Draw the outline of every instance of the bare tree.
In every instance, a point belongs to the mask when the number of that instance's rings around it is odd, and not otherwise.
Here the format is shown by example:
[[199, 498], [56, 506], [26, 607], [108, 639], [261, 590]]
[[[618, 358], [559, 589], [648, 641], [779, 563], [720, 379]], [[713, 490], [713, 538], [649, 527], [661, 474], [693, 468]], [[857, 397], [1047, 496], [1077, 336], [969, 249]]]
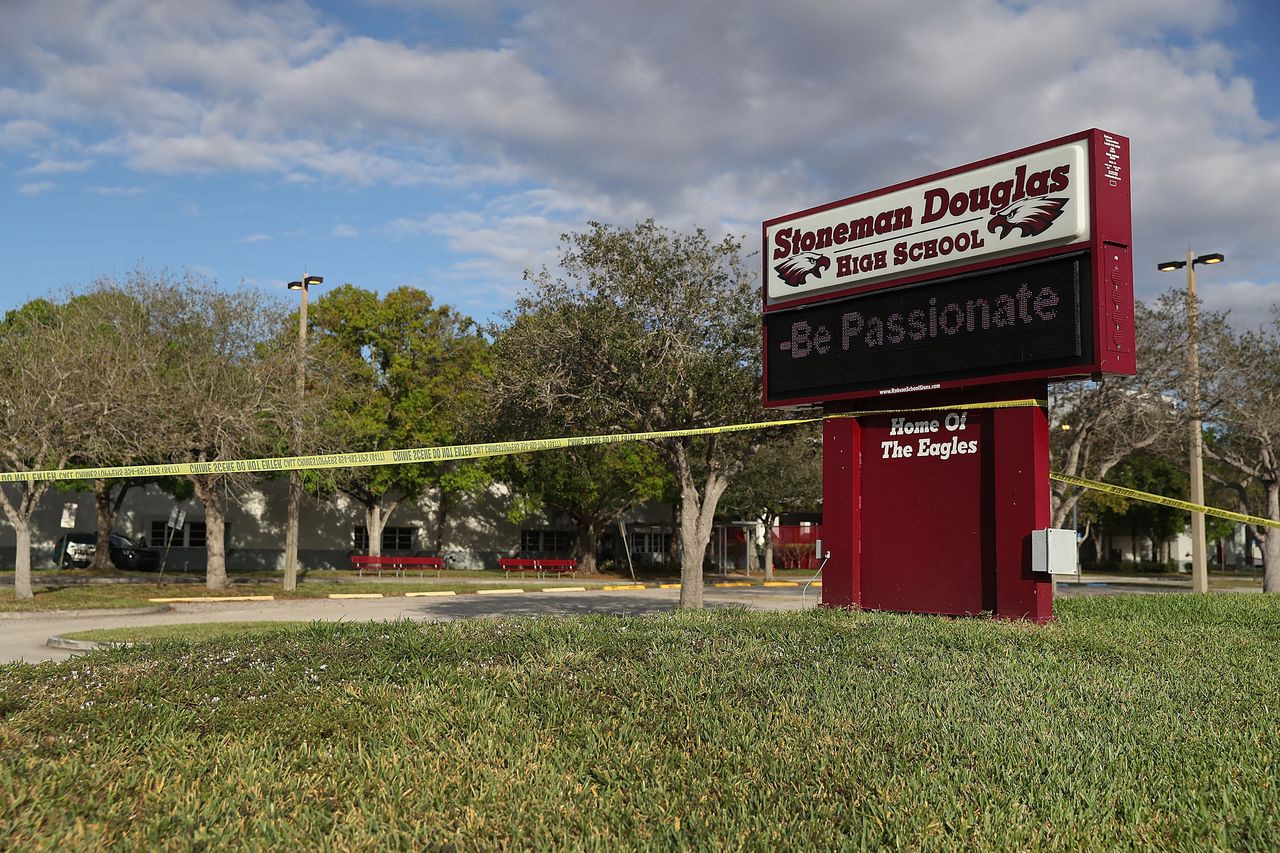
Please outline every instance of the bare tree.
[[[1174, 446], [1183, 437], [1179, 427], [1185, 423], [1184, 356], [1187, 338], [1185, 320], [1174, 293], [1149, 306], [1139, 303], [1135, 310], [1138, 346], [1138, 369], [1136, 377], [1108, 376], [1095, 379], [1058, 383], [1050, 387], [1050, 409], [1052, 413], [1051, 454], [1054, 472], [1085, 479], [1103, 480], [1114, 467], [1136, 450]], [[1082, 495], [1068, 484], [1052, 483], [1054, 502], [1052, 525], [1062, 528]]]
[[[0, 326], [0, 454], [11, 472], [63, 468], [88, 442], [101, 421], [113, 414], [95, 407], [93, 387], [100, 379], [97, 347], [92, 342], [101, 328], [92, 306], [75, 300], [61, 305], [47, 300], [36, 300], [7, 314]], [[32, 597], [31, 574], [32, 516], [51, 485], [48, 480], [27, 480], [0, 486], [0, 506], [16, 532], [15, 594], [18, 599]]]
[[[151, 425], [155, 413], [170, 402], [166, 390], [151, 380], [156, 364], [161, 359], [165, 343], [149, 333], [147, 308], [112, 279], [103, 278], [94, 283], [86, 292], [70, 296], [65, 309], [77, 318], [76, 345], [88, 369], [78, 380], [80, 391], [91, 418], [69, 463], [75, 466], [110, 466], [148, 463], [160, 458], [163, 450]], [[58, 489], [92, 490], [97, 517], [97, 543], [91, 569], [111, 569], [109, 541], [120, 508], [131, 489], [140, 488], [158, 479], [123, 478], [59, 482]]]
[[[1208, 434], [1204, 452], [1211, 462], [1205, 475], [1236, 497], [1240, 511], [1280, 523], [1280, 311], [1270, 324], [1255, 329], [1237, 330], [1223, 324], [1201, 329], [1201, 365], [1207, 365], [1214, 377], [1212, 394], [1206, 395], [1214, 403], [1205, 420]], [[1262, 545], [1264, 565], [1263, 589], [1267, 592], [1280, 592], [1280, 529], [1252, 524], [1252, 531]]]
[[163, 393], [163, 405], [151, 411], [150, 428], [165, 451], [166, 462], [210, 463], [205, 470], [188, 476], [205, 511], [207, 561], [206, 584], [213, 590], [227, 586], [225, 538], [225, 496], [250, 480], [218, 471], [217, 461], [262, 456], [286, 447], [297, 401], [294, 385], [294, 352], [280, 332], [287, 319], [281, 306], [248, 289], [220, 290], [195, 276], [138, 275], [127, 283], [125, 290], [147, 309], [150, 335], [164, 344], [149, 381]]

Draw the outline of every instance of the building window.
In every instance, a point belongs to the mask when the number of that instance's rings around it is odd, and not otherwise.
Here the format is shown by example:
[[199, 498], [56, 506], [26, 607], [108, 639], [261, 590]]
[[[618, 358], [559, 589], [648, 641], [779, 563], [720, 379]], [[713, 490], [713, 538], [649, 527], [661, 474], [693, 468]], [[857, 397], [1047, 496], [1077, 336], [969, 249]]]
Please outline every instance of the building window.
[[164, 548], [167, 542], [176, 547], [183, 547], [185, 543], [183, 530], [169, 528], [166, 520], [154, 520], [151, 524], [149, 539], [149, 546], [157, 548]]
[[204, 522], [198, 521], [189, 522], [182, 528], [169, 528], [166, 520], [153, 520], [151, 524], [148, 540], [148, 544], [154, 548], [164, 548], [167, 543], [170, 547], [179, 548], [183, 547], [202, 548], [206, 546], [206, 526]]
[[[388, 526], [383, 529], [381, 540], [381, 552], [396, 551], [414, 551], [414, 539], [417, 529], [412, 527], [392, 527]], [[369, 551], [369, 539], [367, 526], [357, 524], [353, 529], [353, 550], [364, 551]]]
[[670, 553], [672, 542], [672, 533], [655, 531], [634, 531], [629, 533], [632, 554], [637, 556], [657, 558], [664, 557]]
[[576, 542], [576, 534], [571, 531], [543, 530], [527, 530], [521, 530], [521, 543], [520, 550], [522, 554], [567, 554], [572, 553]]

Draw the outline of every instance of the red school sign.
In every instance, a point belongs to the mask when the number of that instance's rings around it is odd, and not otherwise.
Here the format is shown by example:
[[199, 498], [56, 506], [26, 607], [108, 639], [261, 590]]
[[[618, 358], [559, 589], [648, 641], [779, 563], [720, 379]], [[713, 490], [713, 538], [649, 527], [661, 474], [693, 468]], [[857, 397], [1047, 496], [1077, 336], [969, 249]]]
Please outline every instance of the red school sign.
[[1128, 139], [1115, 134], [1092, 130], [768, 221], [762, 228], [765, 332], [765, 403], [790, 406], [1029, 379], [1134, 372]]
[[1030, 534], [1049, 523], [1048, 428], [1043, 403], [1051, 379], [1134, 371], [1128, 139], [1094, 129], [763, 223], [765, 402], [771, 406], [822, 406], [827, 413], [884, 412], [826, 421], [824, 428], [824, 549], [831, 553], [824, 574], [823, 604], [949, 614], [993, 613], [1038, 621], [1052, 618], [1050, 576], [1030, 571]]

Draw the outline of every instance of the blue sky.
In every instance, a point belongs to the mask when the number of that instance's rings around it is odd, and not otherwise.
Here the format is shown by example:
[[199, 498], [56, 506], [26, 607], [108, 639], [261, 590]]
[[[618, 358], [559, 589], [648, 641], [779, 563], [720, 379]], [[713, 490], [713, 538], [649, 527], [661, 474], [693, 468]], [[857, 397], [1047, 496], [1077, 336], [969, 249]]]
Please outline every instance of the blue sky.
[[626, 225], [650, 216], [675, 227], [737, 232], [755, 245], [760, 220], [1093, 126], [1132, 137], [1136, 261], [1138, 295], [1148, 298], [1182, 281], [1154, 271], [1154, 263], [1195, 250], [1225, 252], [1228, 263], [1203, 272], [1200, 289], [1209, 306], [1260, 319], [1280, 298], [1280, 106], [1274, 46], [1280, 36], [1280, 14], [1262, 0], [1006, 0], [795, 2], [396, 0], [237, 3], [232, 0], [4, 0], [0, 30], [0, 310], [137, 268], [201, 272], [213, 286], [260, 288], [292, 303], [284, 283], [306, 272], [383, 291], [411, 283], [483, 320], [509, 306], [525, 270], [554, 262], [559, 234], [596, 219]]

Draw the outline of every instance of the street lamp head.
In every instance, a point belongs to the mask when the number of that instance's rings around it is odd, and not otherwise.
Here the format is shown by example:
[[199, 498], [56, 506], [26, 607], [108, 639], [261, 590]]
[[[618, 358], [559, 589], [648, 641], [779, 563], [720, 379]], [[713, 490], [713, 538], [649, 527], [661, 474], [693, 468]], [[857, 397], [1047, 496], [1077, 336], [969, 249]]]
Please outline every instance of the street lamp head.
[[1213, 253], [1200, 256], [1194, 259], [1194, 263], [1199, 264], [1216, 264], [1224, 261], [1224, 255], [1220, 253]]
[[1186, 261], [1169, 261], [1157, 264], [1157, 270], [1161, 272], [1168, 272], [1180, 269], [1186, 266]]
[[290, 290], [296, 291], [309, 289], [310, 286], [320, 284], [324, 281], [323, 276], [307, 275], [300, 281], [290, 281], [287, 286]]

